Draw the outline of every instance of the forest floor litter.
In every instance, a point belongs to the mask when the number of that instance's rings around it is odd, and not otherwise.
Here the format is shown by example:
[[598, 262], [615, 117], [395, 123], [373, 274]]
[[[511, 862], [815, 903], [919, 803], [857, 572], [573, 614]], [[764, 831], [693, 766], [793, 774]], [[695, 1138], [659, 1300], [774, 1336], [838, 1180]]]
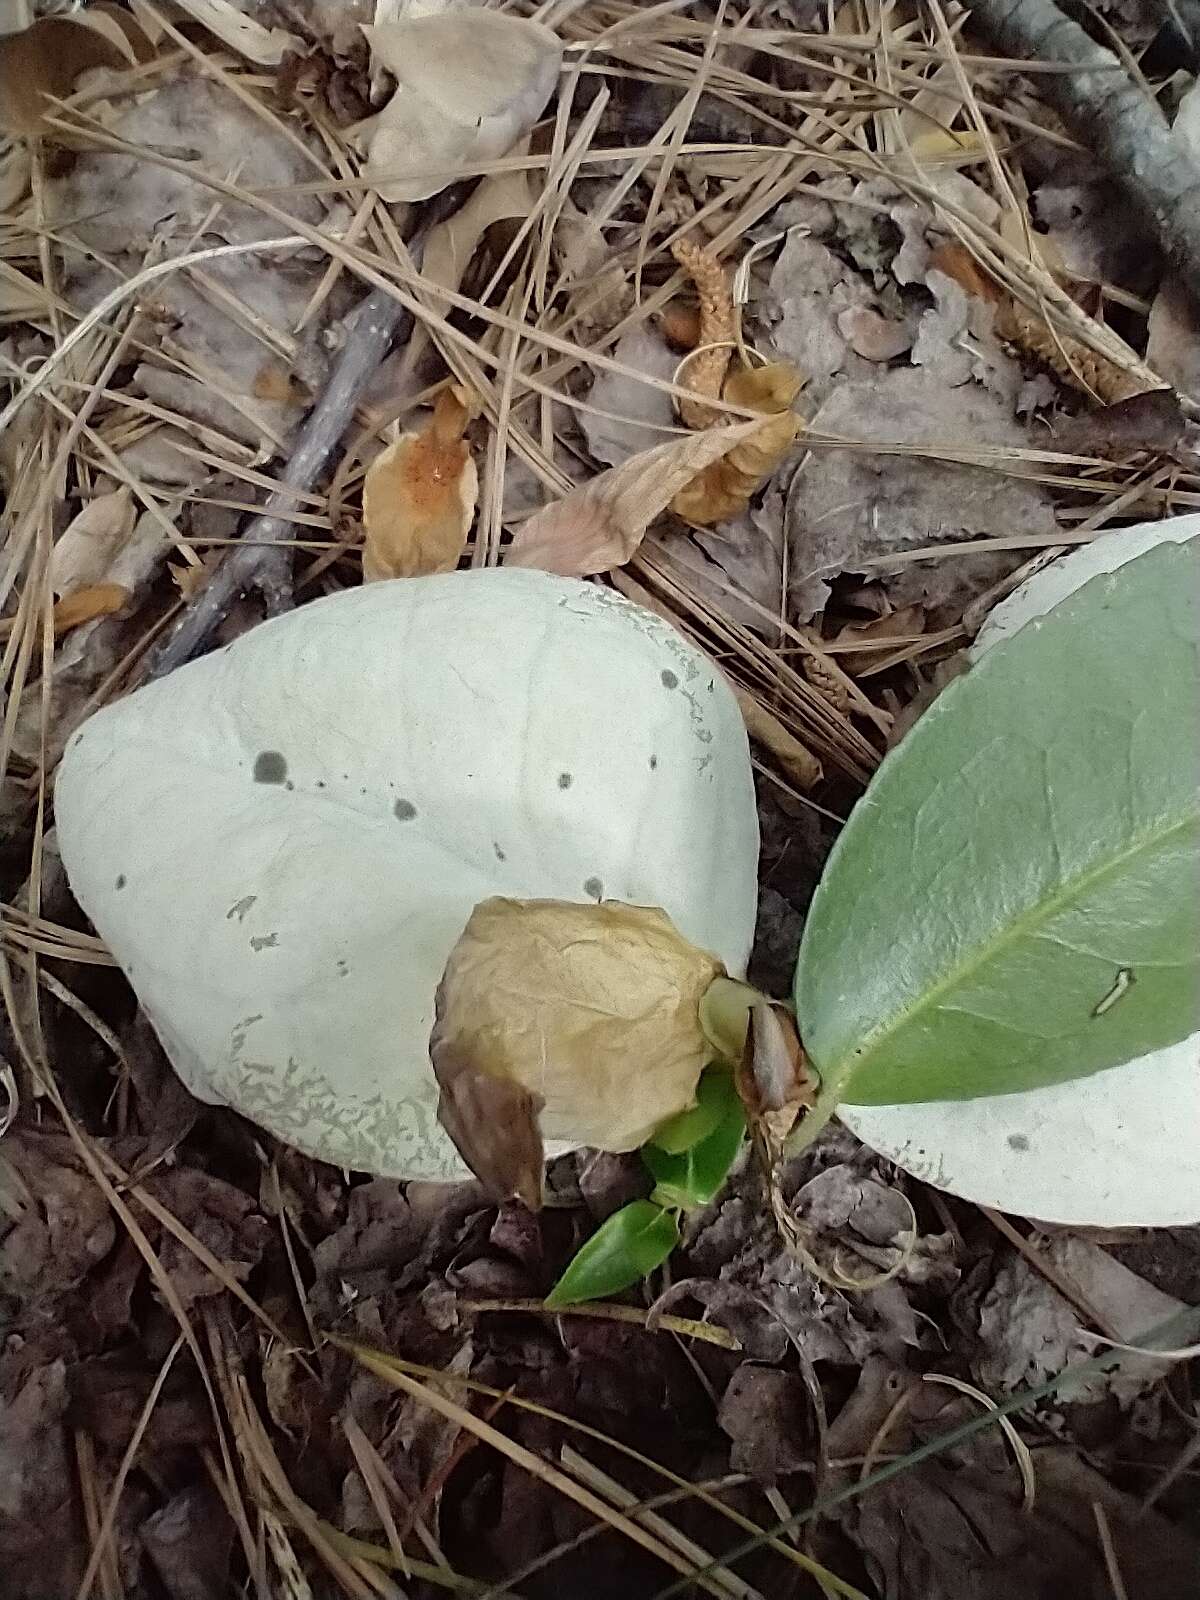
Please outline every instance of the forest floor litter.
[[[831, 844], [876, 766], [955, 676], [990, 609], [1058, 555], [1115, 528], [1200, 509], [1200, 266], [1169, 226], [1162, 237], [1044, 89], [1055, 68], [1008, 59], [967, 5], [795, 0], [516, 0], [558, 39], [509, 62], [453, 137], [439, 120], [453, 66], [388, 55], [388, 31], [407, 16], [467, 12], [456, 0], [133, 0], [75, 11], [0, 0], [0, 315], [0, 647], [4, 652], [0, 872], [0, 1587], [4, 1600], [465, 1595], [988, 1600], [1062, 1592], [1088, 1600], [1191, 1597], [1200, 1551], [1200, 1227], [1069, 1229], [977, 1206], [915, 1180], [835, 1123], [781, 1171], [782, 1200], [860, 1290], [815, 1277], [782, 1237], [747, 1161], [642, 1291], [550, 1314], [540, 1303], [587, 1234], [652, 1184], [636, 1156], [580, 1151], [551, 1163], [543, 1211], [494, 1204], [480, 1185], [371, 1179], [308, 1159], [229, 1110], [192, 1099], [68, 888], [53, 829], [54, 770], [87, 714], [198, 649], [235, 641], [264, 617], [370, 580], [505, 564], [592, 578], [669, 619], [732, 683], [752, 741], [762, 845], [753, 983], [786, 999], [806, 909]], [[1102, 0], [1089, 21], [1200, 162], [1197, 64], [1154, 0]], [[402, 337], [347, 376], [339, 427], [313, 428], [314, 409], [368, 347], [354, 318], [369, 291]], [[398, 184], [395, 153], [425, 139], [427, 166]], [[1135, 1348], [1163, 1324], [1180, 1330], [1175, 1358]], [[281, 480], [301, 441], [313, 471]]]

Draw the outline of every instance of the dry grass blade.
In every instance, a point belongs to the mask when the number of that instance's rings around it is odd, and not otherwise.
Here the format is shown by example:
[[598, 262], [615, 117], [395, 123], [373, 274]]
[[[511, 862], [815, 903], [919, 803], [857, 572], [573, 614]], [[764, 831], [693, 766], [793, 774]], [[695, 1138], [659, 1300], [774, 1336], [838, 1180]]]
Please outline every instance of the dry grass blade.
[[421, 1383], [393, 1364], [358, 1346], [348, 1346], [356, 1360], [379, 1378], [452, 1421], [573, 1502], [676, 1571], [695, 1581], [711, 1593], [722, 1594], [721, 1588], [710, 1578], [696, 1576], [694, 1565], [647, 1530], [642, 1528], [563, 1472], [430, 1386]]
[[464, 1301], [462, 1306], [475, 1312], [520, 1312], [558, 1317], [573, 1316], [621, 1322], [646, 1327], [648, 1332], [662, 1330], [704, 1342], [726, 1350], [737, 1351], [742, 1348], [735, 1336], [728, 1330], [718, 1325], [669, 1314], [654, 1317], [652, 1330], [648, 1325], [649, 1313], [640, 1307], [594, 1301], [564, 1307], [548, 1308], [540, 1299], [518, 1298], [514, 1299], [490, 1299]]
[[943, 1374], [927, 1373], [922, 1377], [925, 1383], [950, 1387], [974, 1399], [985, 1409], [996, 1413], [997, 1423], [1011, 1448], [1021, 1476], [1023, 1489], [1023, 1511], [1032, 1511], [1036, 1497], [1036, 1477], [1030, 1451], [1009, 1419], [998, 1412], [995, 1403], [979, 1389], [958, 1378]]
[[639, 1507], [638, 1497], [572, 1448], [564, 1445], [560, 1453], [561, 1461], [577, 1480], [604, 1498], [696, 1566], [709, 1566], [714, 1584], [719, 1592], [736, 1600], [762, 1600], [759, 1591], [723, 1567], [702, 1547], [684, 1535], [662, 1516]]
[[100, 1565], [109, 1546], [123, 1488], [175, 1360], [184, 1344], [184, 1336], [181, 1332], [176, 1338], [160, 1366], [159, 1371], [144, 1403], [113, 1481], [90, 1558], [77, 1590], [75, 1600], [87, 1600]]
[[[581, 1438], [587, 1438], [626, 1458], [681, 1491], [698, 1499], [711, 1511], [747, 1533], [760, 1535], [764, 1532], [753, 1519], [727, 1505], [716, 1495], [699, 1485], [693, 1484], [646, 1455], [605, 1432], [555, 1409], [527, 1399], [509, 1390], [501, 1390], [470, 1377], [432, 1368], [375, 1350], [366, 1350], [376, 1361], [389, 1369], [426, 1377], [432, 1381], [454, 1383], [472, 1393], [487, 1396], [560, 1425]], [[810, 1563], [790, 1544], [769, 1534], [765, 1536], [765, 1545], [791, 1564], [809, 1570]], [[330, 1338], [332, 1342], [354, 1355], [364, 1348], [345, 1340]]]

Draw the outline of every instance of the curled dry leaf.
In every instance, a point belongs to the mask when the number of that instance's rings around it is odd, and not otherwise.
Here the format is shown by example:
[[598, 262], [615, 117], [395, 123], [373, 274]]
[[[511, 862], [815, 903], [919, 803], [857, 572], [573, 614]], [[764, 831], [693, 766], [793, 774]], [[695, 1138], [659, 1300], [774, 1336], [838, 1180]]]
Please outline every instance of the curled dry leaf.
[[98, 6], [71, 17], [44, 17], [22, 31], [0, 39], [0, 128], [12, 134], [28, 136], [39, 133], [45, 113], [54, 109], [51, 101], [68, 97], [82, 73], [92, 68], [137, 65], [138, 53], [131, 39], [136, 29], [128, 16], [119, 24], [108, 7]]
[[478, 904], [450, 957], [438, 993], [430, 1053], [441, 1094], [439, 1118], [470, 1167], [498, 1193], [529, 1195], [531, 1154], [544, 1138], [620, 1152], [640, 1147], [659, 1125], [692, 1105], [699, 1076], [713, 1052], [698, 1020], [701, 998], [724, 969], [716, 958], [687, 942], [662, 910], [610, 902], [597, 904], [493, 897]]
[[[457, 291], [485, 232], [496, 223], [529, 216], [535, 201], [530, 172], [518, 170], [487, 175], [476, 185], [462, 206], [428, 232], [421, 264], [421, 283]], [[410, 382], [417, 386], [415, 376], [430, 345], [429, 330], [419, 321], [397, 361], [395, 389], [405, 395]], [[509, 154], [527, 154], [528, 140], [519, 141]]]
[[765, 420], [735, 442], [729, 450], [703, 468], [673, 496], [670, 508], [680, 517], [704, 527], [737, 517], [786, 457], [802, 427], [802, 418], [789, 408], [805, 382], [799, 373], [787, 363], [775, 362], [754, 370], [742, 369], [726, 381], [723, 397], [728, 403], [763, 412]]
[[477, 471], [464, 432], [472, 413], [458, 386], [448, 386], [439, 393], [431, 420], [421, 432], [404, 434], [372, 463], [364, 481], [363, 508], [366, 536], [363, 555], [364, 581], [452, 572], [459, 562], [474, 515], [478, 489]]
[[649, 525], [672, 504], [681, 491], [734, 450], [747, 444], [765, 425], [755, 420], [679, 437], [641, 453], [600, 474], [527, 520], [519, 529], [505, 559], [507, 565], [534, 568], [577, 578], [600, 573], [625, 564], [637, 549]]
[[366, 174], [387, 202], [405, 202], [429, 198], [451, 182], [457, 171], [503, 156], [537, 121], [555, 89], [563, 50], [557, 36], [540, 24], [497, 11], [468, 8], [463, 11], [414, 18], [363, 28], [376, 64], [386, 67], [397, 78], [398, 90], [386, 107], [358, 129], [368, 151]]
[[124, 487], [98, 495], [84, 505], [55, 543], [48, 565], [48, 578], [55, 595], [61, 597], [107, 581], [113, 565], [130, 540], [136, 523], [136, 512], [131, 490]]

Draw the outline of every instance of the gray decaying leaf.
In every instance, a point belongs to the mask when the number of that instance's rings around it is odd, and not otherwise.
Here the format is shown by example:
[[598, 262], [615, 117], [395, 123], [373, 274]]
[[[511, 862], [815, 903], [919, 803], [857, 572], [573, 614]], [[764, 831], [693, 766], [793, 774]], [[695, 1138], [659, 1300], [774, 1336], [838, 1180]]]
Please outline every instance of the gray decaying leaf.
[[[1014, 1256], [1003, 1264], [979, 1309], [979, 1341], [973, 1363], [976, 1379], [988, 1392], [1007, 1391], [1044, 1381], [1070, 1363], [1095, 1354], [1095, 1343], [1081, 1332], [1079, 1312], [1024, 1257]], [[1160, 1292], [1089, 1240], [1063, 1233], [1047, 1245], [1046, 1258], [1114, 1330], [1123, 1342], [1138, 1345], [1140, 1337], [1185, 1309], [1182, 1302]], [[1111, 1394], [1123, 1407], [1165, 1375], [1168, 1365], [1154, 1358], [1125, 1354], [1114, 1370], [1091, 1377], [1072, 1390], [1072, 1399], [1090, 1402]]]
[[727, 1387], [718, 1412], [718, 1424], [731, 1441], [730, 1465], [733, 1471], [745, 1471], [760, 1481], [771, 1482], [811, 1464], [812, 1450], [808, 1420], [810, 1408], [803, 1380], [797, 1375], [746, 1361], [734, 1374]]
[[1101, 408], [1091, 408], [1057, 421], [1053, 427], [1054, 447], [1068, 454], [1095, 455], [1111, 460], [1123, 460], [1141, 451], [1160, 452], [1190, 465], [1195, 460], [1196, 428], [1185, 418], [1177, 392], [1167, 388], [1143, 392]]
[[[10, 1350], [0, 1357], [0, 1564], [5, 1594], [17, 1600], [33, 1600], [37, 1596], [73, 1593], [82, 1574], [79, 1560], [82, 1549], [72, 1488], [75, 1481], [74, 1461], [68, 1453], [66, 1419], [68, 1400], [66, 1363], [60, 1358], [38, 1365], [34, 1343]], [[46, 1527], [55, 1528], [54, 1541], [46, 1540]]]
[[1118, 1492], [1069, 1450], [1052, 1448], [1034, 1452], [1039, 1495], [1032, 1513], [1022, 1510], [1013, 1467], [994, 1473], [929, 1461], [899, 1475], [856, 1500], [847, 1531], [862, 1551], [883, 1600], [1011, 1600], [1012, 1596], [1070, 1595], [1072, 1600], [1112, 1600], [1113, 1590], [1097, 1538], [1094, 1504], [1103, 1506], [1113, 1536], [1118, 1568], [1128, 1595], [1163, 1600], [1191, 1600], [1200, 1563], [1200, 1545], [1159, 1516], [1140, 1520], [1138, 1500]]
[[[809, 1359], [857, 1366], [874, 1353], [903, 1361], [907, 1350], [927, 1344], [930, 1330], [908, 1301], [911, 1287], [918, 1284], [923, 1297], [948, 1295], [959, 1277], [949, 1234], [919, 1234], [898, 1277], [877, 1289], [845, 1295], [828, 1291], [784, 1245], [763, 1203], [759, 1175], [746, 1168], [731, 1180], [720, 1203], [704, 1220], [687, 1246], [687, 1264], [694, 1273], [718, 1282], [707, 1286], [688, 1279], [715, 1319], [725, 1323], [731, 1310], [738, 1320], [734, 1328], [749, 1352], [762, 1359], [778, 1360], [789, 1339], [795, 1340]], [[839, 1250], [848, 1270], [863, 1276], [860, 1256], [872, 1273], [896, 1264], [902, 1253], [898, 1243], [873, 1244], [897, 1220], [897, 1232], [912, 1225], [909, 1212], [884, 1183], [880, 1163], [845, 1130], [832, 1126], [803, 1155], [785, 1164], [781, 1181], [784, 1194], [811, 1227], [826, 1222], [831, 1230], [817, 1241], [823, 1257]], [[898, 1217], [887, 1215], [895, 1201]]]
[[232, 1580], [230, 1563], [235, 1527], [215, 1492], [204, 1483], [183, 1489], [141, 1524], [141, 1541], [170, 1600], [220, 1600], [229, 1594]]
[[[616, 466], [631, 456], [665, 442], [670, 432], [678, 427], [670, 395], [663, 390], [616, 371], [601, 370], [587, 397], [588, 405], [611, 415], [600, 416], [586, 410], [579, 413], [579, 420], [591, 454], [606, 465]], [[680, 359], [657, 332], [642, 326], [625, 333], [612, 351], [613, 360], [663, 382], [672, 381]]]
[[[851, 382], [835, 388], [810, 422], [810, 434], [864, 442], [866, 450], [814, 446], [795, 473], [788, 493], [787, 518], [793, 578], [792, 595], [799, 620], [805, 621], [824, 605], [830, 578], [842, 571], [880, 573], [880, 558], [922, 546], [989, 536], [1051, 536], [1056, 528], [1051, 500], [1041, 487], [985, 467], [937, 460], [937, 448], [980, 453], [1022, 446], [1026, 435], [1002, 404], [972, 382], [951, 390], [927, 370], [902, 368], [875, 373], [870, 382]], [[983, 554], [914, 563], [886, 579], [892, 604], [948, 605], [987, 586], [1016, 564], [1013, 556]], [[928, 446], [928, 453], [887, 454], [871, 446]]]
[[[184, 371], [171, 361], [142, 361], [134, 375], [134, 387], [148, 398], [270, 455], [289, 438], [328, 367], [318, 318], [297, 337], [295, 331], [328, 263], [321, 251], [295, 250], [208, 261], [197, 275], [173, 274], [155, 284], [151, 295], [166, 351], [182, 356]], [[289, 231], [252, 207], [215, 199], [211, 190], [150, 160], [101, 151], [79, 153], [67, 175], [47, 186], [47, 201], [53, 223], [132, 278], [153, 252], [172, 255], [204, 245], [264, 240]], [[268, 119], [256, 115], [219, 84], [200, 77], [180, 76], [144, 96], [123, 98], [109, 123], [112, 132], [126, 141], [186, 162], [201, 159], [206, 174], [255, 188], [288, 188], [311, 179], [313, 170], [297, 147]], [[93, 256], [71, 251], [66, 292], [75, 306], [86, 311], [113, 286], [112, 265], [97, 266]], [[287, 206], [300, 221], [315, 225], [325, 220], [322, 202], [312, 195], [290, 193]], [[176, 450], [161, 466], [176, 476], [188, 469]], [[340, 288], [327, 309], [336, 313], [345, 303]]]

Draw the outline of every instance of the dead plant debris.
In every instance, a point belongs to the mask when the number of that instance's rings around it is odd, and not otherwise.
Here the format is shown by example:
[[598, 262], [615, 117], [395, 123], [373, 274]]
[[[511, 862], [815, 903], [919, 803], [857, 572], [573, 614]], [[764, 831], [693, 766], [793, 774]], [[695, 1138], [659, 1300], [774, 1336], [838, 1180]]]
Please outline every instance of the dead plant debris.
[[[1057, 75], [1018, 70], [958, 7], [578, 0], [490, 7], [483, 29], [465, 0], [190, 0], [64, 7], [18, 0], [0, 15], [0, 462], [4, 797], [0, 1169], [0, 1567], [5, 1600], [222, 1600], [229, 1595], [659, 1595], [987, 1600], [1011, 1593], [1191, 1597], [1199, 1565], [1196, 1365], [1124, 1353], [1062, 1393], [910, 1464], [905, 1456], [1095, 1353], [1094, 1333], [1127, 1343], [1200, 1298], [1199, 1231], [1094, 1237], [986, 1216], [891, 1169], [835, 1125], [801, 1158], [746, 1162], [714, 1204], [690, 1218], [670, 1275], [599, 1315], [544, 1315], [539, 1302], [594, 1224], [651, 1190], [637, 1156], [581, 1152], [549, 1164], [542, 1211], [493, 1202], [481, 1184], [400, 1183], [327, 1169], [186, 1093], [66, 890], [52, 832], [54, 767], [81, 719], [140, 681], [156, 641], [218, 593], [195, 637], [207, 646], [259, 624], [261, 607], [218, 588], [223, 559], [279, 484], [300, 431], [346, 351], [363, 363], [326, 455], [274, 505], [266, 596], [276, 608], [370, 580], [506, 561], [601, 578], [670, 617], [735, 684], [760, 767], [763, 857], [757, 980], [782, 993], [817, 868], [872, 767], [952, 675], [981, 614], [1031, 556], [1106, 526], [1199, 505], [1200, 322], [1170, 217], [1154, 229], [1126, 174], [1103, 168]], [[1156, 7], [1103, 2], [1096, 23], [1151, 80], [1147, 104], [1193, 161], [1200, 105], [1187, 52], [1171, 58]], [[414, 320], [394, 351], [355, 315], [367, 287], [400, 296]], [[782, 1243], [771, 1204], [788, 1216], [816, 1271]], [[400, 44], [437, 37], [464, 46], [431, 62]], [[767, 1532], [815, 1506], [825, 1509], [795, 1539]], [[443, 212], [414, 212], [408, 201], [442, 191]]]

